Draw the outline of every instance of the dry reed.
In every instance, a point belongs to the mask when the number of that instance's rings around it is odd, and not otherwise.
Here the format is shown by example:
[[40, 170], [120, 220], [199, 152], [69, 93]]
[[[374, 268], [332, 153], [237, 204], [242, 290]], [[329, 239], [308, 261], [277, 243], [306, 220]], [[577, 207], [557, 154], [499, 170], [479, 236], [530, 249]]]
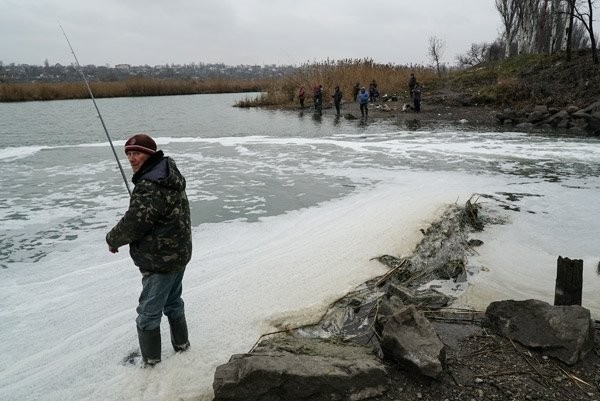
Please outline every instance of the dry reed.
[[[266, 84], [262, 81], [248, 80], [227, 80], [223, 79], [201, 80], [163, 80], [139, 78], [134, 78], [123, 81], [107, 82], [89, 82], [95, 98], [120, 97], [150, 96], [222, 93], [257, 92]], [[0, 83], [0, 102], [36, 101], [41, 100], [76, 99], [88, 98], [89, 95], [84, 83], [64, 82], [62, 83]]]
[[[329, 60], [302, 65], [296, 73], [280, 77], [257, 80], [228, 79], [189, 80], [133, 78], [124, 81], [104, 82], [91, 82], [90, 87], [96, 98], [177, 95], [208, 93], [262, 92], [258, 95], [241, 101], [236, 106], [242, 107], [286, 105], [296, 101], [299, 88], [303, 85], [310, 100], [314, 86], [323, 85], [324, 101], [329, 103], [335, 86], [339, 86], [344, 95], [343, 101], [347, 102], [352, 101], [353, 88], [356, 83], [367, 88], [374, 79], [377, 83], [380, 96], [387, 94], [408, 98], [408, 82], [411, 72], [415, 73], [417, 80], [426, 86], [436, 81], [435, 71], [428, 67], [420, 66], [402, 66], [375, 63], [372, 59], [346, 59], [337, 61]], [[64, 83], [0, 83], [0, 102], [70, 99], [89, 98], [85, 83], [62, 82]]]
[[322, 84], [324, 93], [324, 102], [330, 102], [335, 87], [339, 86], [343, 94], [343, 101], [348, 102], [353, 101], [353, 88], [356, 83], [367, 88], [372, 81], [376, 81], [380, 95], [395, 95], [409, 99], [408, 88], [408, 83], [411, 73], [414, 73], [418, 81], [426, 86], [437, 80], [436, 74], [431, 68], [422, 66], [400, 66], [389, 64], [378, 64], [369, 59], [346, 59], [336, 61], [330, 60], [302, 65], [295, 74], [290, 75], [275, 79], [271, 79], [263, 89], [263, 93], [252, 99], [246, 99], [236, 105], [242, 107], [284, 105], [297, 101], [297, 95], [300, 87], [304, 87], [308, 98], [311, 99], [313, 88]]

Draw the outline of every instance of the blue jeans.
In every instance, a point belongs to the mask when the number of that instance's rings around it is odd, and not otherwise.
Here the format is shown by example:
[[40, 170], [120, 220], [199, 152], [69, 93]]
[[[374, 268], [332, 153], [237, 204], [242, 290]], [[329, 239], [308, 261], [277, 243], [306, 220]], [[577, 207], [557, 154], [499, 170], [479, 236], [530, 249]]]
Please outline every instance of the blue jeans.
[[142, 279], [143, 288], [139, 298], [139, 304], [137, 308], [138, 317], [136, 319], [137, 327], [143, 330], [152, 330], [160, 327], [161, 318], [163, 313], [170, 319], [176, 320], [184, 316], [184, 302], [181, 297], [182, 291], [182, 281], [185, 271], [173, 273], [144, 275]]

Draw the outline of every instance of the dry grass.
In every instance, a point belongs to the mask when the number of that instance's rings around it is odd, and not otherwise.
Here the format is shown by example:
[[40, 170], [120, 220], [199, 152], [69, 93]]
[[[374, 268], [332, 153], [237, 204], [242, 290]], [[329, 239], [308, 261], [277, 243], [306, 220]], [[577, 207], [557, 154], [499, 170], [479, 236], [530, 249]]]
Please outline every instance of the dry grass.
[[347, 102], [352, 100], [353, 87], [357, 83], [367, 88], [372, 80], [376, 80], [381, 97], [385, 94], [404, 96], [408, 98], [408, 82], [411, 72], [415, 74], [419, 82], [426, 85], [436, 80], [436, 74], [432, 69], [420, 66], [414, 67], [385, 64], [378, 64], [369, 59], [346, 59], [338, 61], [327, 61], [303, 65], [296, 74], [276, 79], [270, 80], [264, 88], [262, 94], [253, 99], [246, 99], [236, 105], [242, 107], [284, 105], [297, 101], [297, 92], [302, 85], [305, 89], [309, 103], [311, 98], [312, 90], [315, 86], [322, 85], [324, 92], [324, 102], [330, 102], [335, 86], [339, 86], [344, 95], [343, 99]]
[[[203, 81], [197, 80], [162, 80], [138, 78], [133, 78], [125, 81], [111, 82], [89, 82], [95, 98], [119, 97], [177, 95], [207, 93], [226, 93], [255, 92], [260, 90], [265, 84], [264, 82], [237, 80], [216, 79]], [[67, 82], [63, 83], [24, 83], [18, 84], [0, 83], [0, 102], [8, 102], [88, 98], [89, 94], [83, 82], [78, 83]]]
[[[312, 87], [323, 85], [325, 102], [329, 102], [335, 86], [339, 86], [344, 95], [343, 100], [347, 102], [352, 100], [352, 88], [357, 82], [366, 88], [373, 79], [377, 82], [380, 95], [391, 94], [408, 97], [408, 82], [410, 73], [414, 72], [418, 80], [425, 85], [432, 84], [436, 79], [435, 72], [430, 68], [419, 66], [412, 67], [387, 64], [378, 64], [369, 59], [346, 59], [338, 61], [327, 60], [301, 66], [297, 73], [278, 78], [269, 78], [261, 80], [234, 80], [228, 79], [188, 80], [132, 78], [124, 81], [108, 82], [91, 82], [90, 86], [95, 98], [176, 95], [207, 93], [261, 92], [260, 95], [240, 101], [236, 106], [243, 107], [266, 106], [276, 106], [290, 104], [297, 100], [297, 94], [300, 87], [304, 85], [307, 95], [307, 102], [311, 102]], [[0, 102], [70, 99], [88, 98], [89, 94], [83, 82], [65, 82], [63, 83], [24, 83], [18, 84], [0, 83]]]

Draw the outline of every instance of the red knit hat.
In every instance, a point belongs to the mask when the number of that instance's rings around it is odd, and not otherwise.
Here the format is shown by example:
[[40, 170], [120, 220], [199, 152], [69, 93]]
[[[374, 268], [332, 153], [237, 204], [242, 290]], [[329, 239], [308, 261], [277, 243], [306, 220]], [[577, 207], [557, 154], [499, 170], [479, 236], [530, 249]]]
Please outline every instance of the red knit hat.
[[155, 153], [157, 149], [157, 146], [154, 140], [148, 135], [143, 133], [140, 133], [135, 135], [128, 139], [125, 145], [124, 149], [126, 153], [130, 151], [136, 151], [151, 155]]

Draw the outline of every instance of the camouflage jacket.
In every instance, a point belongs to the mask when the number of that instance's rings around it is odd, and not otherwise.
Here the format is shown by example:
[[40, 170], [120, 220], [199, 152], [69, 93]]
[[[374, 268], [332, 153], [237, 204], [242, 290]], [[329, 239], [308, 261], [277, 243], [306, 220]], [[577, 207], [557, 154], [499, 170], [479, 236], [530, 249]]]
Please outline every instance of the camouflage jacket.
[[189, 204], [185, 191], [186, 181], [177, 168], [174, 161], [159, 151], [150, 157], [133, 177], [134, 189], [131, 196], [128, 210], [115, 227], [106, 236], [107, 243], [112, 247], [117, 248], [129, 244], [131, 258], [142, 273], [166, 273], [183, 271], [191, 257], [192, 246], [191, 235], [191, 222]]

